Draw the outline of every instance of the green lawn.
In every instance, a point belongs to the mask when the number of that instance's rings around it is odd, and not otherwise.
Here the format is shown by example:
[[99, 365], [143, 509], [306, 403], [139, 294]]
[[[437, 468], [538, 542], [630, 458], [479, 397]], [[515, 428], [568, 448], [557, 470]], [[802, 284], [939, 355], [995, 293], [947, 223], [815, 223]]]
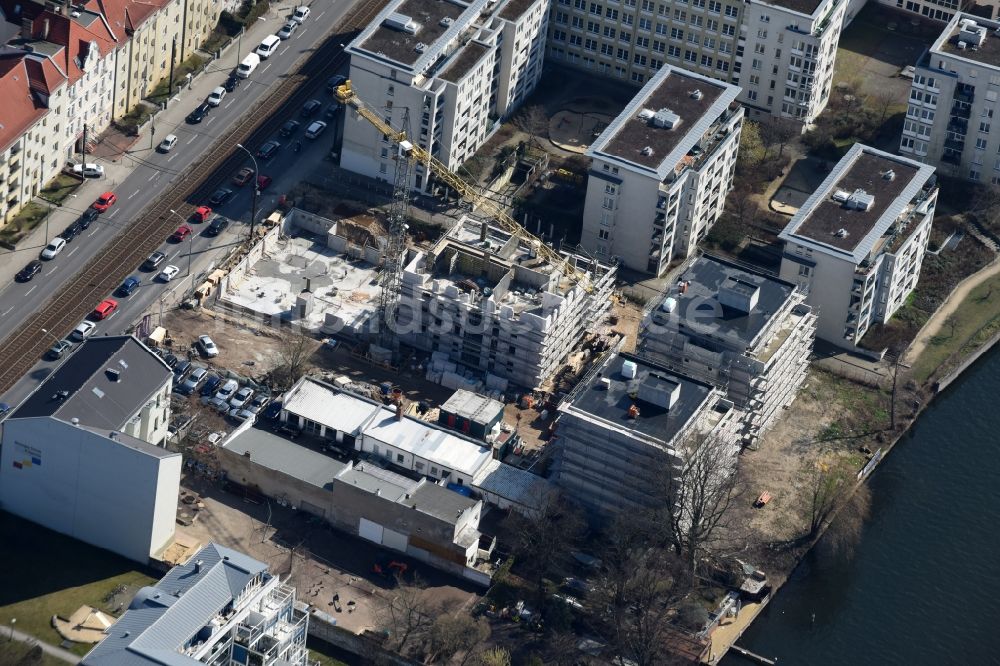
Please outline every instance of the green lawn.
[[[201, 70], [207, 62], [207, 59], [195, 54], [190, 56], [184, 61], [179, 63], [174, 67], [173, 76], [173, 91], [176, 92], [186, 81], [186, 75], [189, 73], [193, 74]], [[148, 100], [157, 103], [166, 99], [169, 91], [170, 76], [169, 75], [161, 80], [147, 97]]]
[[337, 650], [324, 641], [309, 637], [307, 641], [307, 646], [309, 649], [309, 657], [311, 661], [317, 663], [321, 666], [347, 666], [346, 663], [326, 653]]
[[51, 202], [55, 205], [61, 205], [62, 202], [81, 185], [82, 181], [78, 178], [65, 174], [59, 174], [42, 189], [41, 193], [41, 197]]
[[65, 662], [48, 655], [31, 645], [17, 641], [10, 641], [0, 633], [0, 663], [21, 666], [65, 666]]
[[20, 240], [44, 221], [49, 211], [48, 206], [34, 202], [29, 202], [14, 218], [0, 229], [0, 243], [12, 250]]
[[949, 323], [942, 326], [913, 364], [914, 379], [921, 384], [926, 381], [942, 366], [957, 361], [957, 354], [966, 355], [988, 339], [1000, 329], [1000, 274], [989, 279], [971, 291], [967, 298], [959, 305], [954, 315], [954, 330]]
[[[154, 581], [153, 572], [143, 570], [134, 562], [30, 523], [5, 512], [0, 513], [0, 569], [9, 573], [0, 589], [0, 619], [5, 626], [14, 617], [17, 629], [54, 645], [59, 645], [62, 639], [50, 624], [53, 615], [69, 616], [82, 605], [90, 605], [105, 611], [114, 610], [103, 600], [119, 585], [128, 585], [128, 592], [119, 595], [113, 604], [128, 603], [137, 589]], [[72, 650], [82, 656], [90, 649], [90, 645], [79, 645]]]

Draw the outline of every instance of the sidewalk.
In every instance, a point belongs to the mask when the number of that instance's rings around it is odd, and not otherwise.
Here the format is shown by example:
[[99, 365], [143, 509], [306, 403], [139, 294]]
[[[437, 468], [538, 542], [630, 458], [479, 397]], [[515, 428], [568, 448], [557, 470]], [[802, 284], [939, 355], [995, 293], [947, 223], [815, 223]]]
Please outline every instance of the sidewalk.
[[[81, 658], [71, 652], [39, 640], [20, 631], [15, 630], [11, 627], [4, 630], [3, 633], [10, 632], [9, 635], [19, 642], [31, 643], [36, 644], [41, 648], [43, 652], [61, 661], [71, 664], [78, 664]], [[7, 636], [4, 636], [3, 640], [7, 640]]]
[[[88, 154], [86, 162], [102, 164], [105, 169], [105, 178], [88, 179], [60, 206], [54, 206], [48, 221], [48, 238], [46, 238], [46, 222], [42, 223], [18, 243], [17, 250], [0, 252], [0, 284], [10, 283], [17, 272], [38, 255], [41, 248], [81, 215], [101, 193], [114, 189], [130, 175], [137, 164], [154, 152], [155, 142], [173, 131], [175, 127], [183, 125], [187, 114], [197, 101], [205, 99], [212, 89], [222, 84], [235, 64], [235, 51], [240, 42], [235, 39], [222, 53], [219, 59], [209, 64], [203, 73], [191, 83], [191, 88], [181, 88], [170, 101], [166, 109], [157, 113], [154, 122], [147, 124], [133, 140], [129, 149], [112, 157], [101, 157], [101, 147], [95, 149], [96, 154]], [[243, 34], [242, 49], [245, 54], [266, 35], [274, 33], [284, 23], [286, 15], [302, 2], [292, 0], [272, 3], [268, 12]], [[50, 205], [46, 200], [37, 197], [33, 200], [44, 206]], [[151, 138], [150, 133], [155, 125], [155, 132]]]

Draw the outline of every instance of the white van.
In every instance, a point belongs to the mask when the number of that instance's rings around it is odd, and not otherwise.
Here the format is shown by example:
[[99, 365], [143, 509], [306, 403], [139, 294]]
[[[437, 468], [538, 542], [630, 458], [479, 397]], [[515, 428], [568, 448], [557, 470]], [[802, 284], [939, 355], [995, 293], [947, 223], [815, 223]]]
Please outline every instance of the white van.
[[261, 58], [266, 59], [274, 53], [281, 43], [281, 39], [275, 35], [268, 35], [261, 43], [256, 50], [256, 54], [260, 56]]
[[260, 63], [260, 58], [255, 52], [247, 55], [239, 65], [238, 65], [236, 73], [238, 78], [247, 79]]

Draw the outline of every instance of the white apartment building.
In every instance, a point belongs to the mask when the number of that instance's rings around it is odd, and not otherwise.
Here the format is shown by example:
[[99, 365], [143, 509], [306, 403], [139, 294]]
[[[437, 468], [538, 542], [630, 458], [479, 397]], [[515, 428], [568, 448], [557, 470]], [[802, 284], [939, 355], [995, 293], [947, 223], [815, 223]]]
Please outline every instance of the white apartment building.
[[975, 181], [1000, 184], [1000, 116], [995, 118], [1000, 92], [1000, 23], [960, 13], [948, 23], [942, 33], [917, 63], [900, 145], [900, 152], [919, 161], [934, 165], [943, 174]]
[[747, 105], [750, 116], [777, 115], [810, 124], [828, 102], [838, 37], [845, 22], [849, 20], [846, 0], [788, 0], [736, 2], [732, 0], [557, 0], [553, 3], [549, 49], [551, 60], [638, 84], [645, 84], [664, 64], [683, 68], [742, 86], [740, 101]]
[[396, 332], [401, 342], [432, 353], [433, 363], [428, 378], [456, 389], [466, 385], [465, 374], [485, 375], [487, 390], [505, 390], [509, 385], [534, 389], [551, 376], [573, 348], [608, 311], [617, 267], [574, 255], [565, 255], [578, 271], [587, 275], [591, 288], [567, 277], [562, 267], [538, 256], [530, 244], [488, 224], [464, 217], [430, 249], [413, 252], [403, 271]]
[[[502, 117], [509, 115], [537, 85], [543, 66], [548, 0], [474, 0], [395, 0], [346, 48], [351, 55], [350, 79], [363, 102], [380, 111], [388, 124], [401, 129], [449, 168], [455, 170], [483, 144]], [[393, 180], [396, 148], [353, 109], [345, 120], [341, 164], [344, 168], [375, 178]], [[419, 163], [411, 172], [413, 189], [430, 191], [429, 175]]]
[[639, 333], [636, 353], [676, 372], [701, 379], [720, 388], [744, 415], [743, 445], [753, 447], [784, 407], [791, 404], [806, 375], [814, 339], [817, 318], [811, 307], [804, 303], [805, 293], [796, 284], [775, 278], [748, 267], [706, 255], [691, 260], [680, 272], [677, 282], [668, 288], [646, 315]]
[[209, 663], [213, 666], [307, 666], [311, 663], [306, 645], [310, 613], [296, 605], [296, 591], [263, 563], [235, 550], [211, 542], [192, 556], [186, 563], [173, 567], [157, 584], [139, 589], [124, 613], [105, 631], [106, 637], [81, 660], [82, 666], [109, 666], [113, 664], [190, 666]]
[[995, 14], [995, 3], [991, 2], [981, 3], [965, 0], [879, 0], [880, 4], [898, 9], [936, 21], [950, 22], [956, 14], [973, 7], [986, 9], [989, 13], [988, 18]]
[[0, 466], [0, 508], [34, 522], [145, 564], [163, 550], [173, 537], [182, 460], [180, 454], [161, 448], [167, 434], [172, 378], [170, 367], [132, 336], [97, 337], [82, 343], [4, 422]]
[[695, 73], [666, 66], [656, 73], [586, 152], [592, 160], [586, 194], [581, 245], [602, 262], [614, 258], [630, 269], [657, 275], [663, 272], [673, 258], [689, 256], [721, 214], [727, 194], [731, 188], [744, 112], [736, 102], [740, 88]]
[[872, 325], [887, 322], [901, 306], [917, 284], [934, 214], [938, 191], [933, 167], [856, 143], [794, 216], [779, 236], [785, 243], [780, 275], [783, 280], [796, 283], [808, 293], [807, 303], [818, 311], [817, 337], [845, 348], [854, 348]]
[[735, 470], [739, 449], [740, 413], [717, 387], [674, 372], [653, 362], [627, 354], [611, 352], [593, 365], [591, 371], [560, 405], [557, 424], [559, 433], [556, 484], [594, 516], [607, 519], [620, 512], [634, 512], [656, 507], [668, 500], [663, 495], [669, 476], [678, 473], [700, 446], [709, 444], [731, 454], [731, 469]]

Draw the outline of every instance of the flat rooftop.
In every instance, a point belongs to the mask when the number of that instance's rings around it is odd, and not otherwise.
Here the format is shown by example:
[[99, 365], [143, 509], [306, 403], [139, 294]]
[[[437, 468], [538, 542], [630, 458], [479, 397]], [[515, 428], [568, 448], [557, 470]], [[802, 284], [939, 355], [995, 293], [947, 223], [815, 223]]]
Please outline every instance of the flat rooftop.
[[760, 4], [770, 5], [794, 11], [811, 17], [815, 11], [823, 4], [824, 0], [765, 0]]
[[[934, 168], [903, 157], [895, 156], [861, 144], [855, 144], [795, 215], [780, 236], [784, 240], [809, 241], [854, 255], [858, 261], [867, 256], [877, 240], [895, 221], [917, 195], [933, 174]], [[859, 209], [839, 200], [860, 190], [873, 199], [868, 210]]]
[[290, 391], [283, 396], [282, 403], [283, 410], [330, 428], [351, 434], [359, 432], [363, 426], [378, 410], [380, 405], [363, 399], [353, 394], [339, 391], [334, 387], [311, 378], [306, 377]]
[[[692, 260], [677, 280], [687, 284], [683, 291], [675, 285], [665, 293], [652, 314], [654, 322], [671, 320], [687, 322], [694, 330], [716, 336], [735, 338], [745, 346], [753, 345], [776, 313], [780, 312], [795, 292], [795, 285], [708, 255]], [[751, 306], [748, 311], [725, 303], [731, 302], [721, 292], [743, 286], [741, 292]], [[663, 309], [669, 298], [673, 309], [669, 312]], [[655, 328], [647, 331], [647, 335], [656, 336]]]
[[107, 336], [87, 339], [23, 402], [9, 418], [54, 416], [68, 422], [77, 417], [81, 424], [107, 431], [120, 429], [171, 377], [171, 370], [161, 359], [133, 336]]
[[[994, 67], [1000, 67], [1000, 38], [995, 31], [1000, 28], [1000, 22], [988, 20], [981, 17], [962, 13], [957, 13], [937, 41], [932, 46], [932, 50], [967, 59]], [[986, 29], [985, 39], [981, 45], [977, 45], [972, 41], [964, 38], [961, 34], [963, 29], [960, 24], [963, 20], [974, 21], [976, 25]], [[960, 48], [958, 44], [962, 41], [966, 41], [966, 48]]]
[[[588, 150], [588, 154], [617, 158], [652, 170], [672, 169], [680, 160], [702, 137], [737, 94], [738, 88], [665, 65], [647, 84]], [[652, 115], [666, 109], [665, 114], [673, 124], [673, 128], [657, 125]]]
[[327, 456], [295, 443], [283, 437], [256, 427], [249, 427], [237, 432], [224, 442], [224, 448], [238, 455], [249, 455], [251, 462], [271, 470], [280, 472], [320, 488], [329, 488], [335, 478], [347, 469], [347, 465]]
[[[393, 13], [388, 16], [399, 15], [409, 18], [417, 25], [415, 34], [387, 26], [383, 19], [373, 31], [361, 41], [352, 45], [354, 49], [367, 52], [407, 66], [413, 66], [426, 52], [435, 48], [435, 44], [470, 5], [454, 0], [404, 0], [394, 6], [386, 7]], [[422, 52], [417, 50], [418, 43], [424, 45]], [[449, 19], [448, 25], [442, 25], [443, 19]]]
[[[603, 367], [601, 373], [593, 375], [571, 395], [569, 406], [564, 406], [565, 411], [581, 413], [605, 422], [609, 428], [619, 431], [634, 431], [666, 445], [680, 432], [691, 417], [706, 407], [713, 393], [713, 386], [672, 372], [649, 361], [628, 354], [620, 353], [611, 357]], [[679, 385], [677, 400], [669, 409], [658, 406], [634, 397], [645, 381]], [[623, 364], [630, 361], [636, 365], [635, 378], [629, 379], [622, 374]], [[636, 405], [640, 412], [637, 419], [629, 419], [628, 414], [631, 405]], [[608, 379], [610, 384], [605, 388], [602, 384], [602, 379]]]
[[396, 502], [402, 500], [416, 488], [419, 483], [397, 473], [366, 463], [359, 463], [353, 467], [348, 467], [337, 477], [337, 481], [359, 488], [369, 493], [376, 494], [387, 501]]
[[307, 236], [292, 236], [286, 241], [269, 243], [263, 258], [257, 262], [242, 280], [230, 282], [230, 286], [221, 295], [222, 300], [266, 316], [290, 318], [294, 311], [297, 296], [306, 288], [307, 280], [313, 295], [313, 310], [305, 319], [298, 322], [308, 329], [319, 330], [326, 322], [329, 313], [346, 334], [358, 333], [377, 311], [380, 288], [377, 283], [377, 267], [368, 262], [350, 257], [326, 246], [323, 239], [315, 240]]
[[497, 400], [463, 389], [458, 389], [440, 406], [440, 410], [469, 420], [478, 423], [488, 423], [504, 412], [504, 404]]
[[402, 504], [446, 522], [454, 524], [460, 515], [477, 504], [477, 501], [437, 484], [423, 480], [409, 496], [397, 501]]
[[500, 17], [506, 20], [515, 21], [521, 17], [527, 10], [535, 4], [536, 0], [509, 0], [502, 8], [499, 13]]
[[457, 83], [492, 49], [477, 42], [471, 41], [456, 52], [446, 64], [443, 70], [438, 74], [439, 78], [452, 83]]

